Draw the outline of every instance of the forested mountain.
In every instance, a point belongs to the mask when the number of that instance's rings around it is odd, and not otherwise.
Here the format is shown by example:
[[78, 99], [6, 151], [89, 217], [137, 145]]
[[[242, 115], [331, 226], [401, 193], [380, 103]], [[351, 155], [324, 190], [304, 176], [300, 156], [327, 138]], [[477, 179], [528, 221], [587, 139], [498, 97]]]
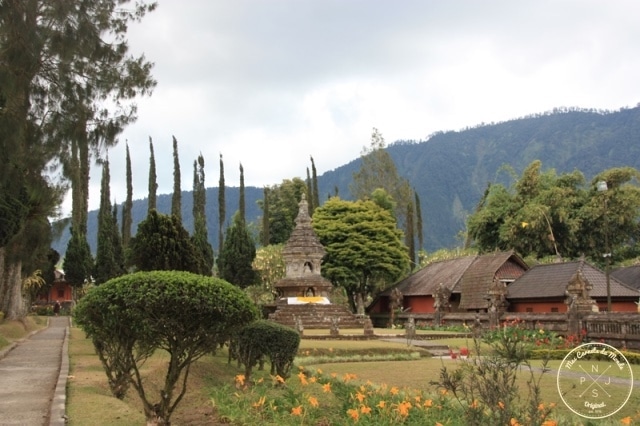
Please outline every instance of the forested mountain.
[[[519, 175], [528, 164], [537, 159], [541, 160], [544, 169], [554, 168], [559, 173], [580, 170], [589, 182], [594, 175], [608, 168], [626, 166], [640, 169], [640, 106], [612, 112], [591, 110], [563, 109], [495, 124], [486, 124], [458, 131], [440, 132], [423, 141], [398, 141], [388, 146], [388, 151], [396, 163], [399, 173], [408, 180], [418, 193], [421, 200], [426, 250], [431, 251], [445, 247], [450, 248], [462, 243], [457, 237], [465, 228], [466, 216], [474, 210], [488, 182], [512, 183], [512, 176], [501, 167], [508, 164]], [[353, 173], [361, 166], [358, 158], [347, 164], [318, 176], [318, 182], [321, 204], [328, 196], [337, 193], [341, 198], [350, 199], [349, 187]], [[217, 188], [208, 188], [207, 193], [207, 218], [211, 245], [217, 249], [217, 229], [218, 223]], [[245, 187], [247, 221], [257, 224], [262, 213], [256, 202], [263, 197], [263, 188]], [[183, 191], [183, 221], [187, 230], [192, 231], [192, 196], [190, 191]], [[133, 232], [147, 213], [147, 199], [133, 201]], [[227, 218], [228, 223], [238, 206], [238, 188], [226, 188]], [[89, 243], [95, 251], [96, 212], [89, 212]], [[171, 195], [159, 195], [158, 210], [165, 213], [171, 211]], [[61, 253], [66, 249], [67, 233], [53, 247]]]

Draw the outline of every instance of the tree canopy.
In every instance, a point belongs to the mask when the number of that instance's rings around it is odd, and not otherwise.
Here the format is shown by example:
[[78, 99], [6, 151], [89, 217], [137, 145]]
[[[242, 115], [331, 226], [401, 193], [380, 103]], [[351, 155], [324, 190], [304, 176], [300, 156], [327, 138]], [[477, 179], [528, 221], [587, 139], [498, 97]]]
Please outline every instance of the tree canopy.
[[[468, 219], [468, 232], [475, 245], [481, 252], [514, 249], [524, 257], [542, 258], [548, 256], [577, 257], [583, 254], [589, 256], [598, 263], [606, 249], [605, 238], [614, 247], [620, 248], [625, 245], [635, 246], [639, 236], [640, 188], [638, 184], [639, 172], [631, 168], [615, 168], [601, 172], [587, 185], [583, 176], [579, 171], [557, 175], [554, 169], [542, 171], [542, 162], [534, 161], [523, 171], [522, 175], [510, 189], [500, 184], [491, 184], [476, 211]], [[608, 191], [599, 192], [596, 186], [598, 181], [607, 182]]]
[[336, 285], [344, 287], [349, 296], [352, 307], [359, 313], [364, 313], [364, 303], [367, 297], [383, 287], [393, 282], [408, 272], [409, 260], [407, 249], [403, 242], [403, 234], [396, 226], [396, 222], [390, 211], [369, 200], [346, 201], [333, 197], [315, 211], [312, 222], [314, 230], [327, 252], [321, 273]]
[[[150, 93], [155, 84], [150, 75], [151, 65], [143, 56], [133, 57], [128, 50], [126, 35], [129, 23], [142, 19], [145, 14], [155, 8], [155, 3], [103, 0], [60, 1], [56, 0], [7, 0], [0, 2], [0, 130], [0, 221], [0, 264], [5, 265], [0, 272], [0, 306], [10, 318], [19, 318], [24, 314], [20, 298], [21, 270], [35, 256], [46, 252], [50, 246], [48, 217], [55, 217], [65, 191], [68, 177], [77, 184], [73, 204], [77, 215], [78, 235], [86, 233], [83, 223], [86, 215], [77, 208], [87, 200], [88, 159], [90, 147], [96, 151], [115, 143], [117, 135], [136, 118], [135, 96]], [[60, 165], [64, 166], [58, 180], [54, 171]]]
[[172, 270], [198, 272], [198, 258], [190, 237], [177, 217], [160, 214], [155, 210], [151, 210], [146, 219], [139, 224], [137, 233], [131, 240], [128, 252], [129, 263], [141, 271], [164, 270]]

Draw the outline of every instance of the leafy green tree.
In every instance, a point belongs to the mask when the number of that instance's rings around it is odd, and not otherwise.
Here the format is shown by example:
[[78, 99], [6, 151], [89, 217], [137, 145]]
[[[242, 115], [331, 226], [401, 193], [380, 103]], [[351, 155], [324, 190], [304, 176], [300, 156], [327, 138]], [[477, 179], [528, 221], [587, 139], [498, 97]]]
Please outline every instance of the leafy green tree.
[[206, 188], [205, 184], [204, 159], [200, 154], [196, 162], [194, 162], [193, 202], [194, 230], [192, 241], [196, 254], [198, 262], [198, 272], [203, 275], [211, 275], [213, 271], [214, 256], [212, 248], [208, 241], [208, 232], [206, 220]]
[[295, 219], [298, 213], [299, 206], [298, 205], [303, 194], [306, 195], [307, 187], [306, 183], [300, 178], [295, 178], [291, 180], [285, 179], [281, 184], [268, 187], [267, 200], [263, 200], [259, 201], [260, 206], [263, 210], [263, 217], [265, 214], [265, 202], [268, 206], [269, 236], [268, 244], [278, 244], [285, 243], [288, 239], [295, 225]]
[[[74, 313], [76, 322], [92, 341], [107, 375], [112, 392], [119, 397], [123, 397], [129, 385], [135, 389], [142, 402], [148, 424], [170, 424], [170, 417], [187, 391], [187, 381], [191, 365], [204, 355], [212, 353], [237, 329], [257, 319], [258, 314], [255, 307], [242, 291], [226, 282], [215, 278], [175, 271], [154, 271], [134, 273], [117, 278], [91, 290], [78, 304]], [[159, 349], [168, 355], [167, 370], [159, 393], [151, 392], [142, 367], [147, 359]]]
[[277, 281], [285, 277], [286, 273], [286, 268], [282, 252], [285, 245], [281, 244], [271, 245], [261, 247], [256, 251], [256, 255], [252, 267], [257, 272], [261, 286], [265, 292], [272, 295], [273, 287]]
[[110, 197], [110, 178], [109, 163], [107, 159], [103, 164], [103, 169], [101, 187], [101, 199], [98, 217], [98, 242], [93, 276], [97, 284], [101, 284], [112, 278], [116, 277], [125, 273], [122, 256], [122, 251], [121, 240], [118, 231], [116, 219], [113, 212]]
[[352, 308], [359, 314], [363, 314], [365, 300], [379, 289], [395, 281], [409, 271], [409, 259], [406, 247], [403, 243], [403, 233], [397, 229], [395, 219], [389, 211], [370, 200], [346, 201], [334, 197], [317, 209], [313, 217], [313, 227], [320, 241], [328, 252], [323, 264], [322, 274], [335, 285], [344, 287], [349, 297]]
[[172, 203], [171, 214], [176, 216], [180, 220], [182, 220], [181, 187], [181, 178], [179, 158], [178, 151], [178, 143], [174, 135], [172, 138], [173, 142], [173, 149], [174, 171], [174, 182], [172, 198]]
[[[597, 263], [602, 264], [602, 254], [606, 252], [606, 245], [619, 249], [638, 238], [638, 224], [637, 213], [640, 208], [640, 189], [637, 184], [639, 172], [631, 168], [616, 168], [607, 170], [597, 175], [589, 186], [585, 187], [584, 176], [578, 171], [557, 176], [554, 170], [542, 171], [541, 161], [534, 161], [525, 170], [511, 189], [497, 183], [490, 185], [475, 213], [470, 216], [468, 222], [468, 231], [477, 249], [483, 252], [514, 249], [522, 256], [539, 259], [549, 256], [559, 256], [574, 258], [584, 254], [590, 257]], [[603, 193], [597, 191], [596, 182], [600, 180], [606, 181], [610, 189]]]
[[126, 200], [123, 206], [122, 217], [122, 244], [125, 251], [128, 246], [131, 236], [131, 230], [133, 221], [132, 216], [133, 198], [132, 175], [131, 161], [129, 147], [127, 143], [126, 150]]
[[249, 286], [256, 283], [258, 278], [256, 272], [252, 269], [252, 264], [256, 256], [256, 248], [245, 223], [241, 218], [239, 213], [235, 213], [233, 221], [233, 225], [227, 231], [223, 247], [219, 257], [219, 271], [221, 278], [242, 288]]
[[369, 147], [365, 147], [361, 153], [361, 168], [353, 174], [353, 181], [350, 186], [350, 190], [353, 196], [357, 199], [368, 199], [376, 189], [381, 188], [385, 190], [393, 199], [396, 203], [396, 208], [393, 215], [398, 219], [399, 224], [406, 225], [406, 218], [407, 206], [413, 197], [411, 188], [407, 180], [400, 177], [395, 164], [393, 160], [387, 151], [385, 141], [378, 129], [374, 128], [371, 137], [371, 143]]
[[152, 210], [144, 221], [140, 222], [136, 235], [130, 242], [129, 259], [129, 264], [142, 271], [163, 270], [172, 270], [194, 272], [198, 272], [198, 257], [189, 235], [180, 222], [175, 216], [164, 215]]
[[158, 190], [156, 167], [153, 144], [151, 137], [149, 137], [150, 159], [149, 169], [148, 188], [149, 191], [148, 196], [148, 213], [157, 208], [157, 188]]

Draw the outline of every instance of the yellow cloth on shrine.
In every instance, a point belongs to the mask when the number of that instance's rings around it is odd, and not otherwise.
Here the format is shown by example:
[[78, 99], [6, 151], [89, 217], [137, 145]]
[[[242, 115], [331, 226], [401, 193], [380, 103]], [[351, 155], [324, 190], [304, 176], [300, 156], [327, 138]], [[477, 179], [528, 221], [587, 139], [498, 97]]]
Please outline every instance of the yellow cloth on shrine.
[[326, 299], [323, 297], [297, 297], [298, 301], [305, 303], [323, 303]]

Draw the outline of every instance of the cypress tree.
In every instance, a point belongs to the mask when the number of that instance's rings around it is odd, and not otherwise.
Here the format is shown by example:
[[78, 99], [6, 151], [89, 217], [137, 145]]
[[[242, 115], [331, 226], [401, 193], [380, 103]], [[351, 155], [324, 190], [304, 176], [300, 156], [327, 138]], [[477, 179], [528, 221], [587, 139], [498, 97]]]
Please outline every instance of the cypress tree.
[[157, 181], [156, 168], [153, 145], [151, 137], [149, 137], [150, 157], [149, 175], [148, 184], [149, 193], [148, 196], [148, 214], [151, 210], [155, 210], [157, 207], [157, 187], [158, 189]]
[[181, 176], [179, 160], [178, 151], [177, 139], [173, 135], [173, 149], [174, 171], [174, 183], [172, 199], [172, 206], [171, 213], [177, 217], [181, 222], [182, 218], [181, 213], [182, 208], [181, 203]]
[[413, 203], [411, 200], [407, 203], [406, 210], [406, 220], [405, 241], [408, 251], [411, 269], [413, 270], [416, 264], [415, 240], [414, 217], [414, 210]]
[[421, 250], [424, 248], [424, 238], [423, 225], [421, 209], [421, 202], [418, 193], [414, 189], [415, 199], [416, 227], [416, 231], [418, 243], [418, 249]]
[[103, 283], [123, 273], [123, 263], [118, 264], [116, 252], [116, 244], [120, 241], [114, 241], [114, 236], [117, 232], [117, 225], [114, 219], [110, 197], [110, 180], [109, 161], [105, 160], [103, 164], [103, 169], [101, 185], [101, 191], [100, 206], [98, 214], [98, 240], [94, 270], [94, 278], [97, 284]]
[[244, 172], [242, 164], [240, 163], [240, 177], [239, 200], [239, 212], [240, 220], [244, 223], [246, 223], [245, 206], [245, 197], [244, 176]]
[[206, 220], [206, 189], [205, 185], [204, 158], [200, 154], [196, 162], [194, 160], [193, 202], [194, 232], [192, 238], [192, 243], [195, 250], [198, 274], [207, 275], [211, 275], [213, 267], [214, 259], [213, 250], [208, 241], [208, 232]]
[[224, 237], [223, 232], [223, 228], [226, 217], [225, 192], [224, 166], [223, 161], [223, 157], [220, 153], [219, 162], [220, 172], [219, 176], [218, 197], [219, 217], [218, 240], [219, 244], [218, 251], [219, 254], [222, 250]]
[[320, 206], [319, 197], [318, 180], [317, 176], [317, 172], [315, 164], [313, 157], [309, 157], [311, 158], [312, 172], [312, 180], [313, 198], [313, 202], [314, 210]]
[[313, 192], [311, 178], [309, 169], [307, 166], [306, 173], [307, 199], [309, 200], [307, 204], [308, 204], [308, 211], [309, 217], [313, 215], [314, 208], [313, 201]]
[[269, 205], [269, 196], [268, 198], [269, 191], [268, 187], [264, 187], [263, 192], [263, 212], [262, 223], [261, 242], [263, 247], [269, 246], [270, 242], [270, 228]]
[[253, 270], [252, 265], [256, 255], [256, 251], [255, 246], [247, 229], [246, 224], [241, 218], [238, 210], [234, 216], [233, 225], [227, 232], [227, 237], [220, 255], [221, 261], [219, 265], [221, 278], [242, 288], [244, 288], [257, 282], [257, 273]]
[[123, 206], [122, 217], [122, 244], [125, 249], [128, 245], [131, 237], [132, 217], [132, 210], [133, 202], [132, 173], [130, 153], [129, 148], [127, 143], [126, 148], [126, 200]]

